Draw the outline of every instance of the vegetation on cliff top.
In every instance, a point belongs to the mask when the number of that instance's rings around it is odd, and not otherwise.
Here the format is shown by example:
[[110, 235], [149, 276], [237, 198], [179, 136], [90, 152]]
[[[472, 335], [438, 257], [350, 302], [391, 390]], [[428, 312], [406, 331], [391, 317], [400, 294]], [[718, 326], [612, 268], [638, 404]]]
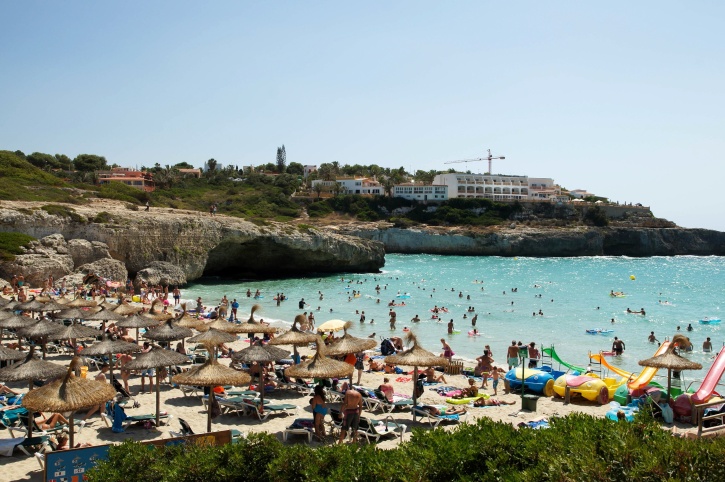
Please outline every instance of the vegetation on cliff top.
[[11, 261], [15, 259], [15, 256], [23, 253], [21, 248], [36, 239], [26, 234], [15, 232], [0, 232], [0, 261]]

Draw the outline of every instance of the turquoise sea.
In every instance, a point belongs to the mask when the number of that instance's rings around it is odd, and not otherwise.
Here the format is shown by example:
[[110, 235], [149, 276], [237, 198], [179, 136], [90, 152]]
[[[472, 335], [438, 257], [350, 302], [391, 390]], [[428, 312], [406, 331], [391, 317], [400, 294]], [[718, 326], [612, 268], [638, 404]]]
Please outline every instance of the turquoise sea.
[[[515, 258], [388, 254], [382, 273], [357, 274], [261, 281], [238, 281], [206, 279], [188, 286], [181, 294], [184, 299], [202, 298], [206, 306], [216, 306], [223, 295], [240, 302], [239, 318], [243, 318], [255, 301], [261, 303], [260, 317], [288, 326], [297, 313], [314, 310], [317, 325], [330, 319], [353, 320], [351, 335], [403, 336], [403, 327], [411, 327], [424, 347], [436, 353], [442, 352], [440, 338], [445, 338], [458, 356], [472, 359], [481, 354], [485, 344], [490, 344], [496, 362], [505, 365], [505, 350], [512, 340], [536, 343], [538, 347], [554, 345], [561, 358], [570, 363], [586, 366], [589, 351], [610, 350], [614, 335], [625, 341], [626, 351], [622, 357], [609, 357], [610, 363], [638, 373], [637, 361], [652, 356], [657, 346], [646, 341], [651, 330], [661, 342], [675, 334], [678, 326], [694, 342], [695, 350], [685, 356], [704, 365], [704, 371], [684, 373], [685, 380], [701, 379], [711, 364], [713, 356], [725, 342], [725, 326], [699, 324], [701, 318], [722, 318], [721, 307], [725, 299], [725, 258], [692, 256], [640, 258], [615, 257], [549, 258]], [[396, 306], [397, 328], [394, 332], [389, 329], [388, 304], [392, 299], [407, 306]], [[474, 307], [481, 336], [469, 336], [472, 313], [467, 312], [469, 307]], [[441, 314], [441, 322], [431, 319], [431, 308], [446, 306], [450, 312]], [[702, 353], [702, 343], [708, 335], [712, 340], [714, 354]], [[589, 335], [585, 329], [614, 329], [612, 334]], [[261, 291], [264, 297], [258, 300], [247, 298], [246, 289]], [[451, 318], [460, 334], [448, 335], [446, 324]], [[278, 307], [273, 299], [276, 293], [283, 293], [289, 298]], [[645, 309], [646, 316], [625, 313], [628, 307], [633, 310]], [[611, 290], [625, 292], [625, 298], [614, 298], [609, 295]], [[300, 311], [297, 304], [302, 297], [310, 306]], [[367, 321], [360, 325], [357, 312], [365, 311]], [[361, 292], [360, 298], [350, 298], [353, 289]], [[422, 320], [419, 324], [410, 321], [417, 313]], [[410, 293], [410, 298], [396, 298], [399, 293]], [[381, 289], [379, 296], [374, 289], [378, 283]], [[694, 331], [685, 331], [690, 323]]]

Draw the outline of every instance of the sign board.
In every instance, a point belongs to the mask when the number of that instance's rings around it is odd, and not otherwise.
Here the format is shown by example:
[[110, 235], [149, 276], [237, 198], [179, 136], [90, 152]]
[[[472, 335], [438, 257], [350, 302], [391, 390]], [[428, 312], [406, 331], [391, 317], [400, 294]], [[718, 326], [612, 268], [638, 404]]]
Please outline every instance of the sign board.
[[[96, 465], [98, 461], [107, 460], [110, 445], [101, 445], [97, 446], [50, 452], [45, 454], [44, 482], [82, 482], [88, 480], [85, 473]], [[158, 447], [173, 446], [185, 444], [219, 446], [232, 442], [231, 431], [224, 431], [198, 434], [187, 436], [142, 442], [141, 444]]]

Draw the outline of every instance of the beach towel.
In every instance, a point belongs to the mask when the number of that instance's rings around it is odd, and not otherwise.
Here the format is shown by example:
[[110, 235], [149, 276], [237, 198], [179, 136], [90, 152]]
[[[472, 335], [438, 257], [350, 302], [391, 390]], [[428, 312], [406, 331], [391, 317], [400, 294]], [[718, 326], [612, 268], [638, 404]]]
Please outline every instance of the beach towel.
[[412, 379], [413, 378], [403, 377], [398, 377], [396, 380], [396, 382], [402, 383], [406, 383], [411, 381]]

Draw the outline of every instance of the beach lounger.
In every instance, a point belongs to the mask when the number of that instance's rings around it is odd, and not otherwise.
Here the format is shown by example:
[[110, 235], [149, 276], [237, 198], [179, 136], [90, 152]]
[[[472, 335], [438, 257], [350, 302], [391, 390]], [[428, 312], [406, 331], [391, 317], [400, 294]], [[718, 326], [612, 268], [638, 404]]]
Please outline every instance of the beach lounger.
[[[244, 399], [239, 402], [246, 407], [248, 413], [259, 418], [260, 422], [266, 420], [270, 415], [275, 414], [296, 415], [298, 407], [296, 405], [280, 403], [274, 403], [270, 401], [265, 401], [265, 405], [262, 409], [258, 401], [248, 399]], [[267, 402], [271, 402], [268, 405]]]
[[31, 438], [23, 437], [4, 439], [0, 439], [0, 455], [11, 456], [13, 451], [17, 448], [27, 456], [32, 456], [31, 450], [41, 453], [52, 451], [48, 435], [38, 435]]
[[339, 409], [329, 408], [329, 413], [331, 420], [330, 422], [326, 422], [330, 425], [332, 434], [334, 435], [339, 433], [343, 426], [344, 418], [342, 414]]
[[314, 420], [307, 418], [299, 418], [295, 419], [291, 426], [287, 428], [282, 432], [283, 442], [287, 442], [288, 435], [295, 434], [306, 435], [308, 439], [308, 443], [312, 441], [312, 437], [314, 433]]
[[[416, 416], [426, 420], [432, 428], [437, 427], [442, 421], [459, 423], [467, 417], [467, 413], [462, 417], [458, 414], [448, 414], [434, 415], [421, 406], [416, 406], [411, 408], [412, 411]], [[445, 410], [446, 406], [438, 406], [440, 410]]]
[[406, 431], [408, 427], [404, 424], [400, 424], [396, 422], [388, 415], [384, 420], [377, 420], [361, 416], [358, 428], [358, 434], [363, 435], [370, 444], [370, 440], [377, 442], [382, 438], [388, 437], [393, 438], [399, 436], [402, 442], [403, 435]]
[[[123, 421], [122, 425], [124, 429], [130, 425], [136, 423], [144, 423], [148, 422], [155, 425], [156, 414], [146, 414], [144, 415], [139, 415], [127, 416]], [[165, 414], [161, 414], [159, 417], [159, 421], [160, 425], [167, 425], [173, 417], [173, 415]], [[101, 413], [101, 417], [106, 425], [108, 427], [112, 426], [113, 422], [110, 416], [105, 413]]]
[[369, 411], [373, 411], [380, 409], [385, 413], [390, 413], [396, 409], [402, 409], [411, 408], [413, 405], [413, 399], [399, 395], [394, 395], [392, 403], [378, 390], [373, 390], [374, 397], [363, 398], [367, 406]]
[[[187, 421], [183, 419], [179, 418], [179, 422], [181, 427], [181, 432], [177, 432], [169, 431], [174, 436], [182, 437], [184, 436], [195, 435], [195, 433], [192, 429]], [[244, 434], [238, 430], [235, 429], [231, 429], [232, 443], [237, 443], [244, 438]]]

